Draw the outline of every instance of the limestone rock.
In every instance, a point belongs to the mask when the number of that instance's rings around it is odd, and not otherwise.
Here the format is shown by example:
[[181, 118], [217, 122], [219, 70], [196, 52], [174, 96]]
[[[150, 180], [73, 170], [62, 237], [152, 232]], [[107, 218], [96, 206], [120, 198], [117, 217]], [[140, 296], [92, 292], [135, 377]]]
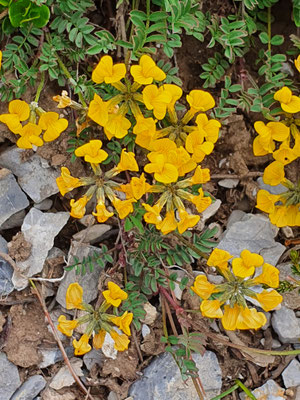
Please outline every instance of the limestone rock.
[[0, 400], [6, 400], [10, 399], [13, 394], [20, 385], [21, 383], [17, 367], [7, 359], [6, 353], [1, 352], [0, 355]]
[[293, 387], [300, 386], [300, 362], [295, 359], [294, 358], [284, 370], [282, 373], [282, 376], [285, 387], [288, 388]]
[[50, 166], [48, 162], [37, 154], [35, 154], [26, 161], [21, 160], [25, 151], [16, 147], [11, 147], [0, 154], [0, 166], [10, 169], [14, 175], [18, 176], [18, 182], [21, 187], [35, 203], [39, 203], [50, 196], [59, 192], [58, 188], [56, 184], [56, 179], [60, 174], [59, 170]]
[[46, 380], [40, 375], [33, 375], [35, 376], [31, 376], [28, 380], [24, 382], [21, 386], [14, 394], [11, 398], [10, 400], [31, 400], [36, 396], [45, 388], [46, 384]]
[[[24, 276], [31, 277], [41, 272], [49, 251], [53, 246], [55, 237], [67, 222], [69, 218], [69, 213], [65, 212], [51, 213], [44, 213], [33, 207], [26, 216], [22, 225], [21, 230], [26, 241], [32, 244], [30, 257], [23, 261], [18, 262], [17, 265]], [[25, 288], [28, 283], [27, 279], [22, 277], [15, 270], [13, 277], [13, 282], [16, 289], [21, 290]]]
[[279, 310], [274, 311], [272, 318], [272, 326], [275, 331], [278, 335], [279, 339], [282, 343], [299, 343], [300, 333], [300, 319], [297, 318], [293, 310], [289, 309], [284, 306]]
[[[72, 385], [75, 381], [69, 370], [67, 366], [63, 366], [56, 374], [53, 378], [49, 385], [52, 389], [58, 390], [64, 387], [67, 387]], [[70, 360], [72, 366], [75, 372], [79, 377], [84, 375], [81, 369], [83, 363], [82, 359], [77, 358], [74, 358]]]

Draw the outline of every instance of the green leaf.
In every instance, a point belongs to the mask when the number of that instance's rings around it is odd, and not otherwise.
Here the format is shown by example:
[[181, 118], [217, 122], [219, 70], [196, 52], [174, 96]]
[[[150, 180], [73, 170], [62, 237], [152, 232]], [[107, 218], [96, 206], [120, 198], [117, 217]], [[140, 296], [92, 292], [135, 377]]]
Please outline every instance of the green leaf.
[[130, 231], [133, 227], [134, 226], [132, 221], [131, 221], [129, 217], [128, 216], [125, 220], [124, 227], [125, 232], [126, 232]]
[[261, 41], [263, 44], [267, 44], [269, 41], [269, 37], [267, 33], [265, 32], [261, 32], [259, 35], [259, 37]]
[[282, 35], [276, 35], [272, 37], [271, 40], [271, 44], [274, 45], [279, 45], [283, 44], [284, 40], [284, 36]]

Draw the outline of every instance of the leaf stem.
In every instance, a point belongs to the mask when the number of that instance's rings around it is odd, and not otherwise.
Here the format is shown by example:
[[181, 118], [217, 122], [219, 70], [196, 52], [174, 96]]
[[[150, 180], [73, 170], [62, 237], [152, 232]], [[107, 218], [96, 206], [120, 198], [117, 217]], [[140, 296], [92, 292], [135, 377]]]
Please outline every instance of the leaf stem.
[[43, 70], [41, 74], [41, 79], [39, 84], [37, 90], [35, 98], [34, 102], [38, 103], [42, 89], [43, 89], [45, 82], [45, 73]]

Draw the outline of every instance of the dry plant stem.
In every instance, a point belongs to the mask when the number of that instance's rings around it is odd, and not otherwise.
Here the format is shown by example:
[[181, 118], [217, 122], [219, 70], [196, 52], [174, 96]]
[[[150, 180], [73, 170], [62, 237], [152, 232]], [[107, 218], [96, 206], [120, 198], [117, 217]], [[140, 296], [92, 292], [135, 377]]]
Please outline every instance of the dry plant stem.
[[53, 335], [60, 349], [63, 356], [65, 362], [71, 374], [80, 388], [86, 395], [86, 399], [94, 400], [94, 398], [90, 395], [88, 391], [79, 378], [76, 374], [74, 370], [66, 353], [62, 343], [57, 333], [56, 328], [54, 325], [46, 306], [44, 301], [39, 292], [36, 286], [33, 281], [29, 279], [29, 281], [40, 303], [51, 328]]
[[252, 172], [250, 172], [244, 175], [230, 174], [215, 174], [211, 175], [210, 179], [241, 179], [258, 177], [263, 176], [263, 174], [262, 172], [254, 171]]
[[8, 13], [8, 9], [6, 9], [1, 13], [0, 14], [0, 20], [4, 18]]
[[132, 327], [132, 336], [135, 346], [137, 350], [138, 355], [141, 362], [145, 361], [143, 359], [143, 357], [137, 340], [136, 331], [134, 327]]
[[169, 321], [172, 329], [173, 334], [176, 336], [178, 336], [178, 334], [173, 318], [171, 313], [170, 308], [167, 301], [164, 298], [165, 305], [165, 309], [168, 316]]

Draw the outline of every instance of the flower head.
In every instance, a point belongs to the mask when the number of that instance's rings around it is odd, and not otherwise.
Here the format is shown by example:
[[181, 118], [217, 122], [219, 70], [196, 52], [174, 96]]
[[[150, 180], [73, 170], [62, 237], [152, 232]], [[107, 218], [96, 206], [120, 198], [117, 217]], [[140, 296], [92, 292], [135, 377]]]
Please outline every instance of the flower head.
[[112, 216], [113, 216], [113, 212], [109, 212], [106, 208], [104, 203], [100, 201], [99, 201], [96, 206], [96, 214], [95, 212], [91, 213], [96, 217], [97, 217], [97, 221], [100, 223], [103, 223]]
[[261, 283], [270, 286], [268, 287], [277, 288], [279, 285], [279, 271], [277, 268], [270, 264], [266, 263], [264, 263], [262, 267], [262, 273], [253, 280], [257, 283]]
[[128, 199], [124, 200], [121, 200], [117, 198], [115, 198], [112, 203], [117, 211], [120, 218], [121, 219], [123, 219], [127, 217], [128, 215], [129, 214], [133, 212], [133, 204], [131, 204], [137, 201], [133, 198]]
[[166, 214], [165, 218], [159, 223], [156, 226], [158, 230], [160, 230], [163, 235], [165, 235], [173, 231], [177, 228], [177, 222], [174, 213], [174, 211], [167, 211]]
[[192, 90], [186, 97], [191, 109], [194, 113], [199, 112], [203, 112], [207, 111], [215, 106], [215, 102], [213, 98], [210, 93], [207, 92], [202, 90]]
[[200, 216], [198, 215], [194, 215], [190, 214], [184, 209], [179, 209], [179, 216], [180, 220], [178, 224], [178, 232], [181, 234], [187, 230], [188, 228], [192, 228], [193, 227], [199, 222], [200, 218]]
[[113, 340], [114, 340], [115, 344], [114, 346], [117, 351], [124, 351], [128, 349], [128, 344], [129, 346], [130, 341], [127, 336], [128, 335], [122, 334], [120, 334], [113, 329], [109, 333]]
[[46, 112], [41, 115], [41, 116], [39, 120], [38, 125], [42, 130], [46, 130], [45, 131], [43, 135], [43, 138], [45, 142], [49, 142], [54, 140], [58, 138], [63, 131], [68, 127], [68, 122], [67, 120], [63, 118], [59, 118], [58, 114], [54, 112]]
[[71, 283], [68, 287], [66, 294], [66, 308], [69, 309], [83, 309], [82, 303], [83, 299], [83, 289], [76, 281], [75, 283]]
[[144, 103], [148, 110], [153, 110], [154, 117], [158, 119], [162, 120], [165, 116], [168, 104], [172, 101], [172, 96], [170, 92], [164, 89], [164, 87], [157, 88], [157, 86], [153, 85], [149, 85], [144, 88], [143, 93], [143, 99]]
[[111, 318], [111, 322], [112, 322], [117, 326], [128, 336], [130, 336], [131, 335], [130, 326], [131, 323], [133, 318], [133, 314], [132, 313], [128, 313], [128, 311], [125, 311], [123, 315], [122, 313], [122, 316], [116, 316]]
[[9, 114], [6, 114], [0, 115], [0, 122], [2, 122], [8, 126], [8, 127], [12, 132], [18, 134], [22, 127], [20, 121], [24, 121], [28, 119], [30, 114], [30, 108], [28, 104], [24, 101], [20, 100], [12, 100], [9, 104]]
[[108, 282], [108, 290], [104, 291], [102, 293], [104, 297], [107, 302], [115, 307], [118, 307], [121, 303], [122, 301], [127, 299], [128, 295], [126, 292], [121, 289], [118, 285], [113, 282]]
[[167, 184], [172, 182], [176, 182], [178, 178], [178, 169], [172, 164], [167, 161], [165, 156], [161, 154], [155, 153], [151, 153], [147, 155], [151, 162], [151, 163], [145, 165], [144, 170], [148, 173], [154, 173], [154, 178], [158, 181]]
[[142, 85], [147, 85], [151, 84], [154, 80], [161, 81], [165, 79], [166, 75], [163, 70], [160, 69], [155, 63], [149, 55], [143, 55], [139, 60], [139, 65], [134, 65], [130, 67], [130, 72], [134, 79], [134, 81]]
[[273, 309], [279, 305], [282, 301], [283, 299], [281, 295], [275, 290], [267, 291], [268, 290], [263, 290], [262, 292], [256, 295], [256, 298], [259, 302], [264, 311], [269, 311]]
[[84, 196], [80, 198], [76, 201], [73, 199], [70, 200], [70, 204], [71, 208], [70, 214], [72, 217], [80, 219], [81, 218], [85, 215], [86, 209], [86, 204], [88, 203], [89, 199], [85, 194]]
[[76, 320], [67, 320], [65, 315], [61, 315], [58, 319], [59, 325], [58, 323], [57, 329], [65, 335], [71, 337], [73, 333], [73, 330], [77, 327], [78, 323], [78, 321]]
[[33, 145], [38, 146], [38, 147], [43, 145], [43, 141], [39, 136], [42, 132], [41, 128], [37, 125], [32, 123], [28, 123], [22, 127], [19, 131], [20, 137], [17, 141], [17, 145], [19, 148], [28, 149], [32, 149]]
[[255, 253], [252, 253], [248, 250], [243, 250], [240, 255], [242, 257], [233, 259], [232, 264], [233, 273], [237, 276], [244, 278], [252, 275], [257, 267], [261, 266], [264, 262], [263, 257]]
[[88, 353], [91, 349], [91, 347], [89, 343], [89, 337], [87, 334], [83, 334], [79, 340], [78, 342], [75, 338], [72, 343], [75, 350], [74, 353], [76, 355], [82, 355]]
[[69, 169], [65, 167], [61, 167], [61, 176], [56, 179], [56, 182], [60, 192], [62, 196], [76, 188], [82, 185], [82, 184], [79, 179], [72, 176], [71, 175]]
[[139, 169], [138, 165], [135, 158], [135, 154], [132, 152], [127, 152], [124, 148], [121, 153], [120, 161], [119, 162], [116, 168], [119, 171], [117, 172], [127, 171], [125, 170], [131, 171], [135, 171], [136, 173]]
[[84, 157], [84, 161], [94, 164], [98, 164], [105, 160], [108, 156], [107, 152], [101, 149], [102, 145], [102, 141], [100, 140], [90, 140], [89, 142], [79, 147], [75, 150], [75, 155], [78, 157]]
[[207, 265], [209, 266], [218, 267], [221, 271], [223, 270], [227, 270], [228, 268], [228, 261], [233, 257], [230, 253], [226, 251], [221, 249], [215, 248], [210, 255], [207, 261]]
[[155, 204], [154, 206], [150, 206], [149, 204], [143, 203], [143, 206], [147, 212], [144, 215], [144, 221], [150, 224], [156, 224], [154, 225], [160, 224], [161, 220], [162, 222], [162, 217], [160, 216], [161, 208], [159, 204]]
[[297, 96], [293, 95], [291, 90], [288, 87], [284, 86], [284, 87], [277, 91], [274, 95], [274, 99], [280, 102], [282, 110], [286, 112], [291, 114], [296, 113], [300, 111], [300, 98]]
[[94, 99], [90, 102], [88, 112], [88, 117], [98, 124], [99, 125], [103, 127], [107, 124], [108, 120], [109, 106], [109, 102], [104, 102], [100, 96], [96, 94], [94, 94]]
[[117, 64], [113, 64], [112, 57], [106, 55], [103, 56], [94, 70], [92, 74], [92, 79], [95, 83], [99, 84], [103, 82], [108, 83], [106, 84], [118, 82], [125, 77], [126, 73], [126, 67], [124, 63]]
[[279, 184], [284, 180], [285, 174], [284, 168], [284, 164], [279, 161], [274, 161], [266, 167], [264, 171], [263, 180], [265, 184], [268, 184], [272, 186], [275, 186]]
[[68, 96], [68, 92], [64, 90], [63, 90], [61, 95], [57, 95], [53, 97], [53, 100], [59, 103], [57, 106], [57, 108], [65, 108], [71, 105], [72, 101], [70, 97]]

